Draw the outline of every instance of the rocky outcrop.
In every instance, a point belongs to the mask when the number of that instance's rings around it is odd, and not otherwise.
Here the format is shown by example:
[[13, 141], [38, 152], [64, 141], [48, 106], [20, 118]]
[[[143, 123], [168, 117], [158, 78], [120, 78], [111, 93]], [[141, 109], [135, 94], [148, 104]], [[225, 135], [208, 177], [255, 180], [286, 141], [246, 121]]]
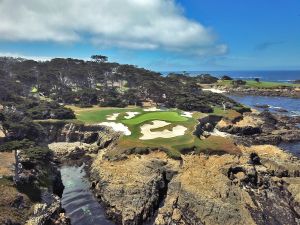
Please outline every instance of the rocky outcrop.
[[79, 142], [89, 144], [95, 143], [102, 148], [106, 148], [113, 139], [114, 138], [118, 138], [120, 135], [120, 133], [115, 132], [110, 128], [105, 126], [97, 125], [87, 125], [79, 123], [69, 123], [62, 121], [55, 121], [57, 122], [49, 121], [43, 121], [45, 122], [40, 122], [46, 134], [46, 138], [44, 141], [45, 143], [62, 142]]
[[296, 118], [279, 115], [274, 115], [267, 111], [260, 113], [245, 113], [242, 120], [235, 122], [225, 121], [223, 118], [216, 126], [217, 129], [223, 132], [235, 135], [234, 137], [237, 143], [249, 146], [251, 145], [266, 144], [270, 144], [277, 145], [282, 142], [291, 142], [300, 140], [300, 129], [296, 125], [300, 119], [298, 117], [294, 117]]
[[114, 161], [109, 161], [102, 157], [95, 160], [92, 167], [93, 188], [96, 196], [106, 207], [108, 216], [119, 224], [136, 225], [153, 218], [156, 225], [178, 224], [183, 225], [198, 224], [212, 225], [225, 224], [285, 224], [298, 225], [300, 220], [299, 208], [300, 174], [300, 161], [274, 146], [264, 146], [246, 147], [240, 146], [243, 155], [237, 156], [227, 154], [219, 156], [197, 155], [185, 155], [182, 162], [169, 159], [163, 152], [152, 152], [147, 155], [130, 155], [125, 158]]
[[153, 152], [148, 155], [136, 156], [138, 155], [129, 155], [127, 159], [112, 162], [101, 158], [98, 159], [93, 163], [91, 177], [94, 180], [93, 185], [95, 194], [99, 200], [103, 203], [106, 208], [106, 212], [108, 216], [119, 224], [128, 225], [139, 225], [153, 216], [164, 198], [167, 188], [169, 182], [177, 171], [179, 166], [179, 162], [168, 159], [165, 153], [157, 152]]
[[26, 225], [42, 225], [46, 224], [53, 225], [57, 224], [64, 225], [71, 225], [70, 221], [65, 215], [61, 207], [60, 200], [57, 196], [53, 195], [49, 195], [48, 198], [47, 203], [39, 204], [34, 205], [33, 214], [30, 219], [26, 222]]
[[265, 96], [276, 96], [287, 97], [300, 98], [300, 93], [299, 89], [291, 87], [286, 87], [269, 89], [257, 88], [252, 88], [240, 86], [241, 87], [233, 87], [235, 88], [227, 87], [217, 87], [218, 89], [223, 90], [231, 94], [242, 95], [246, 95]]

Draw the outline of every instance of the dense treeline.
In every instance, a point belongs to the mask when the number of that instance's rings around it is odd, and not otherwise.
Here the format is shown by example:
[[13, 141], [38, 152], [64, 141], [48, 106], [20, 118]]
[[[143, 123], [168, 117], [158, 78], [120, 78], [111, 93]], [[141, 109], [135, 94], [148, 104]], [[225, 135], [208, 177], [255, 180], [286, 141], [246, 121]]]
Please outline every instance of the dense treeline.
[[[121, 65], [117, 63], [106, 62], [107, 59], [91, 61], [86, 61], [68, 58], [68, 59], [55, 58], [50, 61], [40, 62], [31, 60], [10, 58], [0, 58], [0, 78], [1, 84], [6, 84], [0, 86], [0, 101], [11, 102], [17, 102], [19, 96], [28, 97], [32, 97], [47, 98], [63, 104], [76, 104], [83, 107], [94, 105], [123, 107], [127, 105], [134, 104], [140, 105], [143, 101], [150, 101], [170, 107], [176, 107], [185, 110], [196, 110], [205, 112], [210, 111], [212, 106], [219, 105], [223, 102], [234, 104], [229, 98], [216, 94], [208, 94], [202, 91], [198, 84], [201, 83], [214, 83], [218, 79], [208, 75], [201, 75], [194, 77], [178, 74], [171, 74], [165, 77], [158, 73], [130, 65]], [[38, 117], [46, 118], [46, 116], [32, 110], [35, 119]]]

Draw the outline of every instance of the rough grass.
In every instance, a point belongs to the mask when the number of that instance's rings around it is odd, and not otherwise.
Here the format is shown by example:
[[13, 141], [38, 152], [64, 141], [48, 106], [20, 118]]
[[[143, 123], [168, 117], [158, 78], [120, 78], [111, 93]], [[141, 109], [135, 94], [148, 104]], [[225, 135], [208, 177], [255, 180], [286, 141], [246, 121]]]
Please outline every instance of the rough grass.
[[214, 115], [221, 116], [228, 120], [233, 121], [241, 117], [242, 115], [238, 112], [232, 109], [229, 109], [224, 111], [224, 109], [219, 107], [214, 107], [213, 110], [214, 110], [213, 113], [210, 114]]
[[[11, 219], [14, 222], [22, 224], [25, 224], [25, 222], [28, 218], [31, 213], [31, 207], [33, 203], [32, 203], [26, 195], [20, 194], [14, 185], [14, 184], [11, 178], [9, 178], [3, 177], [5, 178], [0, 178], [0, 194], [1, 192], [0, 199], [0, 224], [4, 224], [4, 223], [7, 219]], [[25, 206], [23, 209], [19, 209], [12, 207], [11, 206], [11, 205], [14, 201], [20, 195], [24, 196]]]
[[13, 175], [13, 170], [12, 172], [13, 165], [15, 162], [14, 153], [12, 152], [0, 152], [0, 175], [5, 176], [9, 176]]
[[224, 153], [235, 154], [240, 154], [241, 152], [239, 148], [234, 144], [233, 140], [227, 137], [211, 136], [206, 139], [200, 141], [199, 146], [200, 147], [196, 149], [196, 152], [217, 153], [216, 154], [220, 153], [220, 154]]
[[[246, 80], [246, 84], [245, 85], [241, 85], [241, 87], [251, 88], [266, 89], [272, 89], [288, 87], [300, 87], [300, 85], [298, 84], [287, 83], [279, 82], [267, 82], [265, 81], [257, 82], [253, 80]], [[233, 81], [227, 80], [220, 80], [219, 82], [218, 80], [218, 85], [223, 86], [233, 87], [232, 82]]]

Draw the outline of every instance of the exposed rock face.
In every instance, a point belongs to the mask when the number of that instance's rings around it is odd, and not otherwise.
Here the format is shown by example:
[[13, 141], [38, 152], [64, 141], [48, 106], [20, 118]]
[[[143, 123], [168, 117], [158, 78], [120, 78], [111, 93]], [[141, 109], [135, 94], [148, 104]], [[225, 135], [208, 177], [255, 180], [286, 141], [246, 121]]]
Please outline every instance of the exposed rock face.
[[33, 215], [26, 223], [26, 225], [42, 225], [47, 224], [52, 225], [56, 224], [65, 225], [69, 225], [71, 224], [69, 219], [65, 217], [64, 213], [62, 211], [60, 200], [57, 196], [51, 195], [50, 197], [50, 201], [47, 205], [46, 203], [42, 204], [38, 204], [34, 205], [34, 210]]
[[[134, 225], [140, 224], [155, 214], [155, 225], [162, 225], [176, 224], [183, 225], [197, 224], [214, 225], [223, 224], [276, 224], [297, 225], [300, 221], [299, 207], [300, 179], [300, 165], [299, 160], [273, 146], [264, 146], [246, 147], [240, 146], [243, 156], [237, 156], [226, 154], [221, 156], [193, 155], [184, 155], [182, 163], [166, 158], [165, 154], [160, 152], [153, 152], [148, 155], [131, 155], [124, 159], [113, 161], [108, 161], [102, 157], [95, 160], [92, 169], [93, 187], [96, 195], [106, 206], [108, 216], [113, 219], [119, 224]], [[157, 215], [154, 211], [160, 206]]]
[[96, 196], [98, 197], [107, 209], [107, 215], [119, 224], [130, 225], [136, 225], [140, 224], [153, 216], [155, 212], [162, 200], [167, 190], [168, 181], [169, 182], [179, 166], [179, 162], [168, 159], [164, 153], [156, 152], [147, 155], [138, 156], [134, 155], [131, 155], [125, 160], [111, 162], [103, 159], [97, 159], [92, 166], [92, 177], [95, 181], [94, 183]]
[[246, 145], [269, 144], [277, 145], [281, 142], [285, 142], [300, 141], [300, 129], [295, 125], [300, 118], [291, 118], [284, 116], [274, 115], [267, 111], [265, 111], [261, 113], [248, 113], [244, 114], [243, 119], [239, 121], [234, 123], [229, 121], [221, 120], [216, 126], [217, 129], [224, 132], [236, 135], [235, 139], [239, 143]]
[[104, 148], [109, 145], [113, 138], [117, 138], [121, 135], [115, 132], [110, 128], [105, 126], [97, 125], [89, 125], [70, 123], [60, 122], [54, 123], [56, 122], [44, 122], [40, 124], [44, 127], [47, 137], [45, 141], [46, 143], [61, 142], [79, 142], [83, 143], [90, 144], [96, 143], [99, 147]]

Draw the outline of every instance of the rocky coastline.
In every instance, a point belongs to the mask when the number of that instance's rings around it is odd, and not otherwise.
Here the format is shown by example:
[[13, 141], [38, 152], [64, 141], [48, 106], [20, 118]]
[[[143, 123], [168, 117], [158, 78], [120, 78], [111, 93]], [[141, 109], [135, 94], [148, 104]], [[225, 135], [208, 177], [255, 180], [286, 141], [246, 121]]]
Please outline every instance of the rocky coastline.
[[289, 88], [271, 88], [273, 89], [267, 88], [251, 88], [239, 86], [240, 87], [233, 87], [215, 86], [214, 88], [232, 95], [251, 96], [262, 96], [279, 97], [283, 97], [300, 98], [300, 89], [291, 87]]
[[[106, 216], [117, 224], [126, 225], [153, 224], [157, 225], [178, 224], [182, 225], [195, 224], [213, 225], [218, 224], [293, 224], [298, 225], [300, 221], [300, 160], [275, 146], [281, 142], [300, 141], [300, 130], [295, 126], [295, 122], [299, 122], [300, 118], [275, 115], [268, 112], [258, 113], [245, 112], [242, 117], [232, 121], [218, 117], [207, 117], [200, 119], [196, 134], [201, 138], [205, 138], [210, 135], [212, 130], [217, 129], [231, 136], [240, 150], [238, 154], [227, 153], [217, 154], [195, 153], [190, 151], [179, 160], [170, 159], [163, 151], [155, 150], [142, 154], [129, 154], [114, 158], [106, 157], [107, 152], [114, 151], [121, 134], [103, 126], [68, 123], [41, 123], [46, 133], [45, 142], [54, 153], [54, 169], [65, 163], [73, 165], [85, 163], [85, 168], [90, 180], [91, 190], [100, 203], [105, 207]], [[59, 193], [62, 193], [61, 182], [54, 184], [60, 191], [51, 197], [51, 203], [37, 204], [35, 212], [27, 224], [45, 224], [46, 220], [52, 224], [70, 224], [70, 220], [65, 215], [60, 202]]]

